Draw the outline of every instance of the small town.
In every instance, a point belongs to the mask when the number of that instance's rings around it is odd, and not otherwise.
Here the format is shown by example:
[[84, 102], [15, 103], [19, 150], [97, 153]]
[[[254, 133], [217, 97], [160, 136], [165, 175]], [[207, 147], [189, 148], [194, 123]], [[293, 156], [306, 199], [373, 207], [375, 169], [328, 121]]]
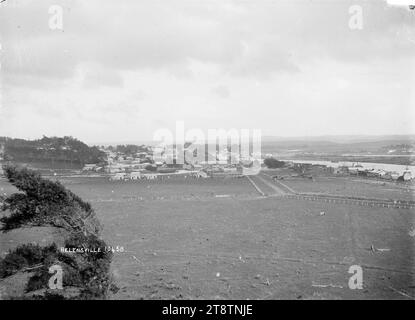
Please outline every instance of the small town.
[[[211, 160], [191, 163], [179, 164], [170, 163], [175, 161], [154, 161], [152, 147], [150, 146], [140, 146], [146, 150], [133, 154], [113, 151], [106, 149], [101, 149], [106, 155], [106, 165], [102, 166], [98, 164], [85, 164], [82, 170], [82, 174], [100, 173], [107, 174], [111, 181], [121, 181], [130, 180], [153, 179], [167, 177], [172, 174], [182, 175], [199, 178], [206, 178], [216, 175], [240, 176], [247, 172], [245, 169], [252, 165], [253, 160], [240, 161], [236, 164], [232, 164], [226, 160], [230, 157], [240, 160], [237, 154], [230, 154], [225, 150], [215, 155], [209, 154], [206, 158]], [[313, 174], [328, 174], [340, 176], [355, 176], [394, 181], [407, 182], [413, 179], [412, 173], [407, 167], [400, 172], [377, 168], [365, 167], [357, 162], [348, 165], [342, 162], [333, 162], [329, 164], [320, 164], [304, 161], [293, 160], [281, 161], [276, 160], [272, 154], [267, 154], [262, 160], [262, 167], [274, 169], [280, 167], [292, 169], [293, 174], [276, 177], [277, 179], [302, 178], [312, 178]]]

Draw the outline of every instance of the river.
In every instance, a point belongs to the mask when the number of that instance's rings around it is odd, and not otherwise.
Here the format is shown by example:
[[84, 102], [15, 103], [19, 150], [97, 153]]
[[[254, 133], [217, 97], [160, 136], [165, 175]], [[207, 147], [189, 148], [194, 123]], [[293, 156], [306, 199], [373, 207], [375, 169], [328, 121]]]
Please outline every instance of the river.
[[291, 161], [294, 163], [303, 163], [312, 164], [325, 165], [329, 167], [333, 167], [334, 168], [342, 166], [346, 166], [350, 167], [357, 163], [365, 169], [379, 169], [387, 171], [394, 171], [400, 174], [407, 170], [409, 170], [414, 178], [415, 174], [415, 166], [410, 166], [394, 164], [375, 163], [361, 162], [355, 162], [341, 161], [337, 162], [318, 160], [283, 160], [286, 161]]

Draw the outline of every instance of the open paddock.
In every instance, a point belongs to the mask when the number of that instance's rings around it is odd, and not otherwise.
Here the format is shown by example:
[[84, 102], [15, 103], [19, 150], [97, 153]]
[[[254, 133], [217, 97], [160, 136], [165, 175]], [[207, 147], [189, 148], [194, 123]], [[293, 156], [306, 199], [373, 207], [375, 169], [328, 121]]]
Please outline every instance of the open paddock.
[[298, 178], [281, 180], [281, 182], [299, 193], [317, 193], [357, 197], [363, 197], [381, 199], [388, 199], [393, 200], [397, 199], [402, 200], [414, 200], [415, 191], [414, 186], [406, 183], [379, 181], [380, 180], [365, 179], [358, 177], [323, 177], [317, 176], [312, 179]]
[[[407, 298], [394, 289], [414, 297], [414, 282], [413, 239], [409, 234], [413, 213], [408, 210], [394, 210], [353, 207], [280, 198], [248, 199], [244, 200], [231, 198], [205, 201], [166, 201], [120, 203], [116, 202], [93, 204], [105, 226], [104, 237], [114, 245], [124, 246], [127, 252], [115, 254], [113, 268], [122, 290], [113, 298], [174, 299], [298, 299], [364, 299]], [[348, 270], [351, 265], [361, 265], [364, 273], [364, 290], [351, 290], [348, 286], [349, 275]]]
[[[165, 180], [114, 182], [101, 178], [62, 178], [61, 182], [84, 199], [90, 201], [104, 227], [102, 235], [109, 245], [123, 247], [126, 251], [114, 253], [112, 269], [120, 290], [109, 298], [117, 299], [410, 299], [415, 297], [414, 238], [415, 231], [414, 210], [364, 207], [280, 197], [260, 197], [257, 191], [247, 179], [185, 179], [181, 176]], [[360, 265], [363, 270], [363, 290], [351, 290], [347, 284], [351, 275], [347, 272], [352, 265]], [[13, 192], [14, 188], [3, 180], [0, 185], [5, 192]], [[10, 235], [0, 235], [2, 241], [10, 241]]]

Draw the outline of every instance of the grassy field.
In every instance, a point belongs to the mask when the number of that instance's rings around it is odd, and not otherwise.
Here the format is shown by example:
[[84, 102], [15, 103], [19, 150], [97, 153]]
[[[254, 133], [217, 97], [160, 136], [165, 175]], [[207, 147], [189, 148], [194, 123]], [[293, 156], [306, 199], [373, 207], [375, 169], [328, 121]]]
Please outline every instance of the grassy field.
[[[187, 179], [176, 177], [164, 181], [110, 182], [102, 178], [86, 178], [61, 179], [66, 186], [92, 204], [104, 226], [103, 238], [111, 245], [124, 247], [125, 252], [115, 253], [112, 268], [120, 291], [113, 295], [112, 299], [370, 299], [407, 299], [415, 296], [414, 239], [411, 232], [415, 226], [414, 211], [403, 209], [374, 208], [295, 200], [277, 196], [262, 198], [247, 179]], [[346, 190], [352, 190], [354, 183], [361, 196], [381, 198], [391, 194], [402, 195], [399, 189], [384, 193], [382, 188], [349, 180]], [[350, 265], [360, 265], [363, 269], [363, 290], [351, 290], [348, 286]], [[335, 189], [331, 181], [322, 179], [314, 184], [331, 191]], [[316, 188], [304, 182], [304, 186], [291, 184], [293, 188], [314, 192]], [[1, 192], [14, 191], [4, 182], [0, 182]], [[343, 187], [343, 181], [339, 179], [338, 184]]]
[[414, 200], [414, 190], [413, 186], [401, 183], [391, 182], [385, 182], [379, 180], [348, 176], [349, 177], [315, 177], [313, 180], [301, 178], [297, 178], [289, 180], [282, 180], [282, 182], [297, 192], [304, 193], [319, 193], [335, 195], [340, 195], [356, 197], [361, 197], [385, 199], [398, 200]]

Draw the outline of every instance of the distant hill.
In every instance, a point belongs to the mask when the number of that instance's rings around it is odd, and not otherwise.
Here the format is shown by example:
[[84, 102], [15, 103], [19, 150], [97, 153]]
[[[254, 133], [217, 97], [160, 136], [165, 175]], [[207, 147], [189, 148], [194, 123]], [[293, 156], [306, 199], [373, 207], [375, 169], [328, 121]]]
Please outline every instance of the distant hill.
[[2, 147], [2, 156], [6, 161], [48, 163], [68, 163], [82, 165], [89, 163], [99, 163], [105, 161], [105, 154], [96, 147], [91, 147], [80, 141], [72, 137], [48, 137], [44, 136], [42, 139], [34, 140], [15, 139], [6, 137], [0, 137], [0, 144]]
[[404, 136], [393, 135], [391, 136], [332, 136], [310, 137], [294, 137], [290, 138], [274, 137], [262, 137], [262, 152], [267, 153], [286, 151], [296, 151], [320, 153], [373, 153], [386, 154], [389, 150], [394, 149], [399, 153], [408, 154], [407, 150], [411, 150], [411, 146], [415, 146], [415, 136], [410, 135]]
[[[300, 136], [294, 137], [272, 136], [262, 136], [262, 143], [274, 143], [284, 145], [288, 145], [292, 144], [296, 145], [312, 144], [328, 145], [362, 143], [378, 143], [383, 144], [387, 141], [387, 144], [396, 144], [415, 143], [415, 135], [323, 135], [321, 136]], [[107, 147], [111, 145], [142, 145], [153, 146], [157, 145], [157, 142], [150, 140], [137, 140], [135, 141], [94, 142], [94, 145], [102, 145]]]
[[341, 143], [352, 143], [375, 142], [397, 142], [404, 143], [411, 142], [415, 143], [415, 135], [325, 135], [321, 136], [307, 136], [291, 137], [269, 136], [263, 136], [261, 141], [270, 142], [308, 142]]

